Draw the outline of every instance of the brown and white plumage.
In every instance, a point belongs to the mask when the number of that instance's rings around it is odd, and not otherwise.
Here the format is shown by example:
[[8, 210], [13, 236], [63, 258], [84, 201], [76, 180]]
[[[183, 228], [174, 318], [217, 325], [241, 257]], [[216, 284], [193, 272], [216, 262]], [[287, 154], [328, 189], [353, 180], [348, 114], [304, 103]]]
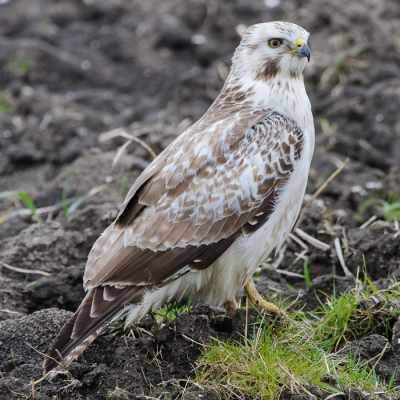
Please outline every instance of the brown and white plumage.
[[[251, 278], [256, 268], [271, 251], [279, 249], [290, 231], [297, 217], [304, 194], [314, 143], [314, 131], [310, 104], [304, 88], [303, 73], [306, 64], [308, 32], [294, 24], [277, 22], [254, 25], [247, 30], [234, 56], [231, 72], [220, 94], [204, 116], [166, 148], [146, 169], [132, 187], [116, 220], [95, 243], [89, 255], [84, 277], [84, 282], [88, 292], [80, 307], [58, 335], [49, 355], [59, 360], [58, 351], [67, 365], [76, 357], [107, 327], [106, 323], [126, 314], [128, 324], [143, 317], [149, 311], [174, 297], [179, 298], [190, 295], [220, 304], [234, 300], [235, 296]], [[49, 358], [44, 364], [45, 372], [54, 368], [57, 364]], [[277, 48], [271, 48], [269, 41], [277, 37], [282, 44]]]

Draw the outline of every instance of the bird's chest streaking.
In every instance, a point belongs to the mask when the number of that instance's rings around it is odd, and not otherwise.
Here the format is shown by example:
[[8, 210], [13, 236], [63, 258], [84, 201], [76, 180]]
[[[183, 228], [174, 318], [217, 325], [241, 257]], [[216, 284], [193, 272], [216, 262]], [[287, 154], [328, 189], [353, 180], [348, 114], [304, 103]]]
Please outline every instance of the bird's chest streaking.
[[[238, 252], [241, 256], [242, 265], [247, 269], [247, 274], [244, 279], [245, 283], [252, 277], [256, 269], [267, 257], [272, 252], [280, 249], [293, 227], [296, 220], [299, 214], [306, 187], [309, 170], [309, 155], [310, 153], [308, 143], [304, 139], [299, 159], [293, 162], [293, 169], [289, 177], [279, 190], [276, 198], [274, 201], [274, 207], [266, 223], [252, 235], [239, 237], [235, 244], [238, 248]], [[237, 268], [241, 268], [238, 264]]]

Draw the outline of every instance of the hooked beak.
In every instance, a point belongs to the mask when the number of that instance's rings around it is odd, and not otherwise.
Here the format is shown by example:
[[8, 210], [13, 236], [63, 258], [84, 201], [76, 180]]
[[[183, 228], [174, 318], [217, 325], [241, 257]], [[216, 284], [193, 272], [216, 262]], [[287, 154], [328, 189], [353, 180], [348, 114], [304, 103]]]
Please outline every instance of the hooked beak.
[[310, 49], [305, 40], [301, 39], [298, 39], [296, 43], [296, 50], [293, 51], [293, 54], [295, 54], [299, 57], [307, 57], [308, 61], [310, 61], [310, 58], [311, 54]]

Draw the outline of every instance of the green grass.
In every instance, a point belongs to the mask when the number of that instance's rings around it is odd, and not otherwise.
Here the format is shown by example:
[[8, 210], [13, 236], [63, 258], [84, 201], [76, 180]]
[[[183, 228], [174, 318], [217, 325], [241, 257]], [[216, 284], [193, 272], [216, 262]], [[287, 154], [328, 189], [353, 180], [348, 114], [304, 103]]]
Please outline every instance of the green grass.
[[316, 120], [317, 122], [320, 126], [323, 132], [328, 134], [328, 135], [332, 134], [338, 130], [339, 129], [339, 125], [338, 123], [334, 123], [330, 124], [330, 122], [326, 119], [321, 117], [317, 117]]
[[288, 283], [287, 282], [286, 286], [288, 289], [289, 290], [295, 292], [296, 290], [293, 286]]
[[103, 185], [92, 189], [87, 193], [76, 200], [69, 206], [68, 205], [67, 195], [67, 191], [63, 189], [62, 203], [63, 205], [63, 213], [66, 218], [68, 218], [71, 214], [77, 210], [82, 203], [97, 193], [105, 188], [105, 185]]
[[19, 56], [10, 59], [5, 67], [5, 72], [11, 77], [23, 77], [28, 76], [30, 68], [29, 63], [29, 61], [26, 56]]
[[13, 107], [11, 103], [5, 99], [4, 98], [0, 98], [0, 114], [5, 114], [11, 112], [13, 109]]
[[203, 387], [216, 390], [222, 398], [232, 398], [237, 396], [243, 398], [277, 400], [283, 391], [288, 390], [305, 394], [309, 392], [310, 387], [318, 387], [321, 392], [326, 394], [339, 393], [343, 394], [346, 387], [353, 386], [360, 387], [363, 392], [372, 394], [377, 391], [386, 391], [383, 383], [378, 381], [375, 375], [367, 365], [360, 365], [354, 356], [349, 357], [345, 360], [334, 354], [330, 354], [316, 344], [319, 340], [312, 331], [305, 329], [303, 323], [292, 323], [289, 329], [270, 327], [266, 329], [260, 326], [251, 338], [246, 340], [246, 344], [232, 343], [212, 342], [198, 362], [196, 382]]
[[[395, 374], [388, 383], [380, 380], [375, 371], [367, 362], [360, 362], [355, 345], [348, 351], [343, 353], [339, 352], [349, 340], [358, 339], [372, 332], [391, 337], [391, 323], [400, 315], [400, 285], [396, 283], [384, 290], [378, 290], [369, 279], [365, 277], [364, 282], [357, 282], [355, 288], [345, 294], [329, 296], [321, 292], [321, 306], [319, 311], [307, 313], [300, 310], [289, 313], [291, 321], [289, 327], [275, 322], [267, 323], [260, 311], [257, 323], [251, 325], [245, 337], [236, 342], [222, 342], [213, 338], [197, 362], [195, 379], [189, 381], [195, 389], [199, 387], [217, 392], [221, 399], [239, 398], [277, 400], [284, 391], [296, 392], [307, 396], [311, 390], [324, 398], [333, 398], [335, 394], [344, 396], [349, 387], [358, 388], [371, 399], [377, 399], [380, 391], [398, 398], [400, 391], [400, 387], [393, 387]], [[171, 301], [153, 314], [155, 319], [160, 325], [168, 320], [172, 320], [193, 308], [193, 301], [189, 300]], [[133, 328], [124, 326], [123, 320], [110, 324], [112, 329], [107, 333], [117, 337], [131, 334]], [[147, 334], [152, 335], [148, 332], [138, 332]]]
[[[178, 301], [174, 299], [170, 302], [167, 303], [153, 313], [155, 320], [156, 324], [160, 326], [168, 321], [172, 321], [179, 316], [185, 313], [189, 313], [193, 309], [196, 304], [190, 296], [189, 298], [185, 298]], [[114, 322], [108, 323], [110, 328], [102, 335], [106, 336], [110, 335], [112, 337], [110, 342], [112, 342], [119, 337], [127, 336], [131, 335], [132, 337], [136, 328], [132, 326], [125, 326], [125, 321], [122, 319]]]
[[11, 190], [9, 191], [5, 191], [0, 193], [0, 200], [4, 199], [18, 195], [32, 213], [34, 215], [36, 211], [36, 207], [33, 200], [29, 195], [24, 192], [17, 190]]
[[[31, 212], [33, 220], [37, 222], [41, 222], [40, 218], [36, 213], [37, 209], [33, 199], [26, 193], [18, 190], [10, 190], [12, 191], [8, 191], [0, 192], [0, 200], [4, 199], [11, 198], [14, 196], [18, 196], [29, 210]], [[0, 218], [0, 224], [7, 220], [8, 219], [7, 214], [6, 214], [1, 217]]]
[[36, 207], [33, 199], [25, 193], [23, 192], [18, 192], [18, 194], [23, 201], [27, 207], [32, 213], [32, 215], [35, 215], [36, 213]]
[[394, 221], [395, 219], [400, 220], [400, 196], [397, 194], [392, 194], [387, 197], [387, 200], [378, 200], [378, 202], [375, 207], [380, 210], [382, 211], [385, 221], [390, 222]]
[[310, 275], [309, 276], [308, 261], [308, 256], [305, 256], [304, 261], [304, 266], [303, 266], [305, 282], [307, 288], [308, 288], [311, 282]]
[[291, 325], [287, 328], [279, 327], [275, 324], [268, 326], [262, 322], [255, 326], [252, 334], [240, 343], [212, 341], [197, 363], [195, 383], [218, 392], [221, 398], [278, 399], [281, 393], [286, 390], [307, 394], [311, 386], [328, 395], [344, 394], [344, 389], [350, 386], [357, 387], [374, 398], [374, 393], [380, 391], [400, 396], [400, 388], [393, 388], [393, 378], [387, 387], [377, 377], [374, 369], [365, 364], [361, 364], [355, 354], [350, 353], [345, 358], [335, 351], [344, 346], [349, 339], [356, 339], [370, 332], [385, 333], [389, 336], [389, 322], [400, 314], [400, 291], [397, 285], [385, 290], [379, 291], [366, 279], [364, 284], [357, 284], [355, 289], [339, 297], [326, 297], [327, 301], [318, 312], [308, 313], [297, 311], [290, 313]]
[[327, 170], [328, 171], [324, 171], [321, 175], [320, 174], [314, 182], [314, 186], [318, 188], [328, 179], [331, 174], [331, 171]]
[[375, 205], [377, 201], [377, 197], [375, 196], [371, 196], [373, 197], [366, 198], [362, 198], [358, 206], [358, 208], [357, 212], [353, 215], [354, 219], [361, 223], [363, 223], [366, 221], [365, 214], [367, 211], [369, 207], [371, 207], [375, 208]]
[[350, 292], [337, 297], [332, 297], [326, 296], [326, 302], [321, 305], [320, 311], [307, 314], [298, 314], [305, 324], [313, 328], [319, 340], [319, 344], [323, 349], [335, 351], [341, 347], [348, 341], [353, 339], [357, 339], [368, 333], [373, 333], [382, 334], [388, 337], [390, 336], [390, 322], [394, 320], [400, 313], [400, 290], [398, 285], [378, 292], [375, 287], [367, 278], [363, 285], [359, 284]]
[[178, 301], [174, 299], [170, 302], [166, 304], [155, 312], [155, 315], [157, 315], [161, 321], [166, 321], [167, 319], [171, 321], [181, 315], [185, 313], [189, 313], [194, 307], [196, 303], [194, 302], [192, 297], [188, 297], [190, 298], [185, 298]]
[[108, 323], [109, 327], [109, 328], [106, 332], [101, 335], [106, 336], [112, 336], [110, 342], [111, 343], [113, 343], [116, 339], [120, 337], [132, 335], [132, 327], [130, 326], [125, 326], [125, 324], [124, 320], [116, 320], [118, 321]]
[[93, 361], [87, 353], [86, 350], [78, 357], [78, 362], [85, 365], [89, 365], [93, 364]]
[[323, 354], [305, 340], [297, 340], [292, 344], [285, 343], [291, 336], [276, 332], [272, 336], [270, 329], [261, 335], [260, 340], [252, 339], [247, 341], [247, 346], [236, 343], [227, 343], [213, 342], [199, 362], [197, 381], [203, 386], [216, 386], [224, 397], [231, 391], [241, 396], [251, 398], [277, 399], [279, 395], [286, 386], [285, 382], [296, 381], [296, 387], [309, 386], [319, 382], [318, 377], [324, 373], [326, 368], [323, 361]]
[[393, 222], [395, 220], [400, 220], [400, 194], [396, 192], [392, 192], [388, 194], [381, 193], [380, 197], [376, 195], [368, 198], [363, 198], [360, 202], [358, 208], [357, 213], [354, 214], [354, 218], [360, 222], [365, 222], [365, 218], [364, 215], [368, 208], [372, 209], [371, 208], [381, 212], [385, 221], [389, 222]]

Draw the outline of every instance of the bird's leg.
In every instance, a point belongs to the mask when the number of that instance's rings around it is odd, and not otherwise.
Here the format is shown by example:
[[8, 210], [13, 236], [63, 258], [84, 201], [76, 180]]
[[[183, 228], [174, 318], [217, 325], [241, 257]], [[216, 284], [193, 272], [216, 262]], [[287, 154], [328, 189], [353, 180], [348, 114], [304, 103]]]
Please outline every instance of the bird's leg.
[[239, 307], [239, 305], [236, 300], [236, 299], [231, 300], [233, 301], [227, 301], [226, 306], [226, 314], [229, 315], [234, 315]]
[[286, 321], [289, 321], [289, 318], [285, 312], [281, 309], [272, 303], [265, 301], [262, 296], [258, 293], [255, 287], [253, 280], [251, 279], [244, 287], [247, 294], [251, 303], [256, 306], [276, 314], [280, 314]]

